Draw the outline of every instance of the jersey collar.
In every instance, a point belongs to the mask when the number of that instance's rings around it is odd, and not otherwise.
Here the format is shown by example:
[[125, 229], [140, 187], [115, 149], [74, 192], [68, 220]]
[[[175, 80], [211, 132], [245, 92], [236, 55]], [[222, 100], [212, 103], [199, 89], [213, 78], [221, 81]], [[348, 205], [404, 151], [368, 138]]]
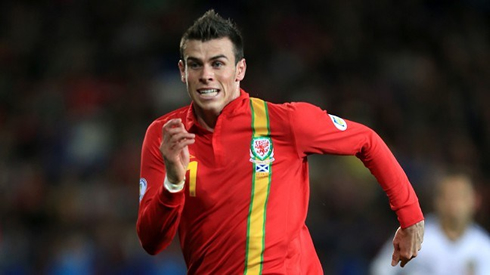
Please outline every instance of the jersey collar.
[[[247, 105], [250, 97], [249, 94], [242, 89], [240, 89], [240, 93], [239, 97], [235, 99], [225, 106], [222, 111], [219, 117], [229, 117], [242, 112]], [[194, 113], [193, 108], [194, 103], [192, 101], [187, 110], [185, 126], [188, 131], [194, 131], [198, 129], [206, 131], [199, 123]], [[197, 129], [191, 129], [195, 127]]]

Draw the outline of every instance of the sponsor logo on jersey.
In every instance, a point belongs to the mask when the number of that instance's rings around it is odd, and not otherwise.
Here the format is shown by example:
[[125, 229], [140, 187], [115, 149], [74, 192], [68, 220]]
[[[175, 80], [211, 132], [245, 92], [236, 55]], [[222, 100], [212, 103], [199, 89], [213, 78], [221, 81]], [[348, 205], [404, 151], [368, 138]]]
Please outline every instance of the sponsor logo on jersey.
[[250, 161], [256, 164], [255, 169], [257, 173], [269, 173], [271, 164], [274, 160], [274, 154], [271, 137], [254, 137], [251, 142], [250, 157]]
[[346, 130], [347, 128], [347, 124], [344, 119], [341, 118], [337, 116], [329, 114], [329, 115], [333, 122], [336, 128], [342, 131]]
[[147, 189], [147, 182], [145, 178], [140, 178], [139, 185], [139, 201], [141, 202], [142, 199]]

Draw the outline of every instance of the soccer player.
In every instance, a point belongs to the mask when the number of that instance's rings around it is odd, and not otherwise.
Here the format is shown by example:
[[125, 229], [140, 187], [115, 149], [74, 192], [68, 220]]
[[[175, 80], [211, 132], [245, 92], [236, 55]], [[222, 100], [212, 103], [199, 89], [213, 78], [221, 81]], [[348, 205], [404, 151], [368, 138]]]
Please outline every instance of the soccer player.
[[385, 244], [371, 265], [371, 275], [413, 275], [420, 274], [443, 275], [451, 274], [458, 275], [483, 275], [490, 274], [490, 238], [487, 232], [474, 222], [474, 216], [477, 205], [477, 199], [471, 178], [464, 174], [446, 175], [436, 186], [434, 198], [435, 213], [427, 218], [425, 234], [424, 249], [420, 251], [419, 255], [410, 265], [403, 269], [386, 265], [386, 259], [390, 257], [390, 242]]
[[247, 71], [241, 34], [230, 20], [224, 19], [211, 10], [198, 19], [183, 35], [180, 45], [181, 59], [178, 64], [182, 80], [192, 101], [190, 105], [171, 112], [157, 119], [148, 127], [142, 148], [140, 191], [140, 202], [137, 225], [137, 232], [143, 247], [149, 254], [156, 254], [167, 247], [178, 231], [181, 246], [189, 274], [324, 274], [305, 222], [309, 197], [309, 185], [307, 156], [313, 154], [329, 154], [356, 155], [377, 179], [389, 198], [391, 207], [397, 214], [401, 226], [394, 237], [393, 265], [400, 262], [402, 266], [416, 256], [421, 246], [424, 223], [417, 197], [403, 170], [380, 137], [368, 127], [330, 114], [313, 105], [305, 103], [273, 104], [251, 96], [239, 86]]

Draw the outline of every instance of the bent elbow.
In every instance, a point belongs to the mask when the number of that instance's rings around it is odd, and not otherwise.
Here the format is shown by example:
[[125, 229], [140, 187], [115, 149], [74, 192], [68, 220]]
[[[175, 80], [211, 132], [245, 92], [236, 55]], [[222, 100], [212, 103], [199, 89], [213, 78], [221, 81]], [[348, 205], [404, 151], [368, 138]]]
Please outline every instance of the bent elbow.
[[158, 254], [161, 250], [160, 248], [159, 250], [159, 246], [157, 243], [153, 238], [149, 237], [149, 232], [142, 232], [141, 227], [139, 220], [138, 220], [136, 228], [136, 230], [141, 247], [149, 254], [154, 255]]
[[141, 243], [141, 245], [146, 252], [150, 255], [154, 256], [158, 254], [161, 250], [162, 249], [158, 249], [155, 245], [147, 243]]
[[161, 238], [162, 236], [158, 237], [157, 235], [151, 234], [148, 232], [144, 233], [138, 230], [137, 231], [138, 236], [140, 243], [140, 244], [145, 251], [149, 254], [151, 255], [155, 255], [159, 253], [167, 247], [170, 243], [171, 239], [169, 241], [165, 238]]

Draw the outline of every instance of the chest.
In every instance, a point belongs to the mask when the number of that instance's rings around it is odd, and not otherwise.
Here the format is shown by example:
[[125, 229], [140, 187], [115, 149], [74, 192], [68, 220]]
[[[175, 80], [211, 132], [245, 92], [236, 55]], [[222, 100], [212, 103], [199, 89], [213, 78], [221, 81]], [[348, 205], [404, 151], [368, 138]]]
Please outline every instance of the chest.
[[[426, 260], [426, 265], [427, 269], [432, 269], [430, 274], [482, 274], [476, 271], [481, 270], [483, 263], [488, 261], [482, 257], [479, 247], [481, 245], [479, 240], [470, 236], [466, 236], [459, 240], [454, 242], [442, 237], [444, 233], [433, 234], [429, 231], [426, 238], [425, 251], [423, 249], [420, 254], [421, 258]], [[433, 262], [430, 265], [429, 262]]]
[[189, 192], [189, 201], [198, 200], [202, 207], [206, 208], [224, 201], [241, 203], [249, 200], [253, 181], [258, 174], [267, 177], [272, 174], [276, 175], [288, 170], [295, 161], [302, 164], [296, 157], [293, 143], [287, 132], [278, 127], [258, 137], [252, 126], [252, 121], [250, 117], [245, 115], [217, 123], [214, 133], [197, 134], [195, 144], [189, 146], [190, 162], [187, 175]]

